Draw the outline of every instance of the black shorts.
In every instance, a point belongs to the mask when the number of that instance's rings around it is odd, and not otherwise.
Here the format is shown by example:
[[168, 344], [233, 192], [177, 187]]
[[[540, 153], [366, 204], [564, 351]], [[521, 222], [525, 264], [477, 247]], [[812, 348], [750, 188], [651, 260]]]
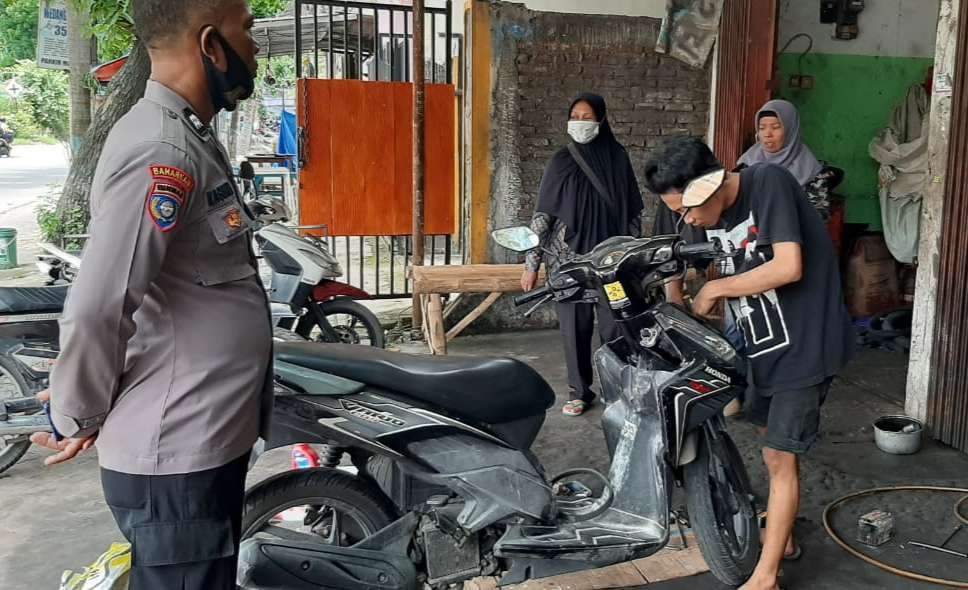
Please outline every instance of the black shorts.
[[797, 454], [805, 454], [818, 439], [820, 430], [820, 409], [825, 401], [833, 379], [829, 378], [819, 384], [801, 389], [776, 392], [770, 395], [762, 395], [753, 388], [747, 392], [746, 413], [747, 419], [753, 424], [767, 429], [765, 441], [767, 448]]

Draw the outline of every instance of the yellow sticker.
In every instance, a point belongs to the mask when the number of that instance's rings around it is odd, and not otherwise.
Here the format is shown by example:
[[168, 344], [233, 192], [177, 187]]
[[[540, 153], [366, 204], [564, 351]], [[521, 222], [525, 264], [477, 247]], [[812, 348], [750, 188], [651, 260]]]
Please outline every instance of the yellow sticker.
[[627, 296], [621, 282], [615, 282], [604, 286], [609, 302], [618, 302], [627, 299]]

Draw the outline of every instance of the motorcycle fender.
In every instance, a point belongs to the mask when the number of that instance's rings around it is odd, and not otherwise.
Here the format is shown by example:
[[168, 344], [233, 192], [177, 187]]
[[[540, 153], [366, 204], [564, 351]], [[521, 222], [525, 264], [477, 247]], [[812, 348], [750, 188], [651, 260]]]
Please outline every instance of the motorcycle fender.
[[352, 299], [371, 299], [371, 295], [363, 290], [341, 282], [333, 281], [322, 281], [313, 288], [312, 295], [312, 299], [317, 302], [325, 302], [340, 297], [346, 297]]
[[684, 466], [694, 461], [698, 454], [698, 438], [701, 432], [700, 430], [695, 430], [685, 436], [679, 455], [678, 467]]

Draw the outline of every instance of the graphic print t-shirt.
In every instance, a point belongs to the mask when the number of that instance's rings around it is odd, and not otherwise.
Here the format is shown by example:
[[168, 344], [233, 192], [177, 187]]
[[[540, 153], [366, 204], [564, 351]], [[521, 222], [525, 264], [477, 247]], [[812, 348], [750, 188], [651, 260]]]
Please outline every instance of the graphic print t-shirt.
[[810, 204], [802, 188], [791, 174], [779, 166], [764, 164], [750, 167], [740, 173], [740, 193], [736, 202], [724, 213], [720, 228], [706, 231], [707, 237], [720, 239], [724, 249], [735, 254], [719, 264], [722, 275], [743, 274], [773, 259], [773, 244], [792, 242], [800, 244], [803, 258], [803, 271], [800, 281], [758, 295], [729, 299], [730, 311], [742, 329], [746, 342], [746, 352], [752, 363], [754, 384], [762, 394], [809, 387], [837, 374], [849, 360], [854, 339], [852, 327], [843, 300], [837, 260], [830, 237], [816, 211]]

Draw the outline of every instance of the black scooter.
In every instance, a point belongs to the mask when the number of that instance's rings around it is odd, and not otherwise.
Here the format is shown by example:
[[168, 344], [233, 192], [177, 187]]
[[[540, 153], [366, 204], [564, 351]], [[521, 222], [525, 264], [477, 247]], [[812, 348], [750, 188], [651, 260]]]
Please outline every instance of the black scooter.
[[[740, 455], [726, 431], [721, 409], [746, 387], [745, 362], [719, 332], [676, 305], [663, 302], [662, 282], [683, 273], [688, 262], [721, 256], [719, 244], [686, 245], [673, 236], [651, 239], [613, 238], [589, 254], [563, 264], [543, 288], [517, 298], [517, 303], [608, 299], [623, 336], [598, 350], [596, 360], [606, 406], [602, 420], [612, 464], [608, 476], [582, 467], [549, 478], [530, 449], [556, 396], [536, 371], [518, 360], [412, 356], [353, 346], [285, 343], [276, 346], [276, 409], [268, 449], [301, 442], [325, 445], [324, 467], [283, 473], [254, 487], [247, 494], [239, 579], [244, 588], [327, 589], [442, 589], [477, 576], [501, 575], [503, 585], [629, 561], [658, 552], [670, 539], [672, 488], [684, 487], [690, 521], [711, 572], [725, 584], [738, 585], [750, 576], [759, 553], [759, 534], [749, 481]], [[537, 247], [537, 236], [524, 227], [495, 232], [496, 241], [516, 251]]]

